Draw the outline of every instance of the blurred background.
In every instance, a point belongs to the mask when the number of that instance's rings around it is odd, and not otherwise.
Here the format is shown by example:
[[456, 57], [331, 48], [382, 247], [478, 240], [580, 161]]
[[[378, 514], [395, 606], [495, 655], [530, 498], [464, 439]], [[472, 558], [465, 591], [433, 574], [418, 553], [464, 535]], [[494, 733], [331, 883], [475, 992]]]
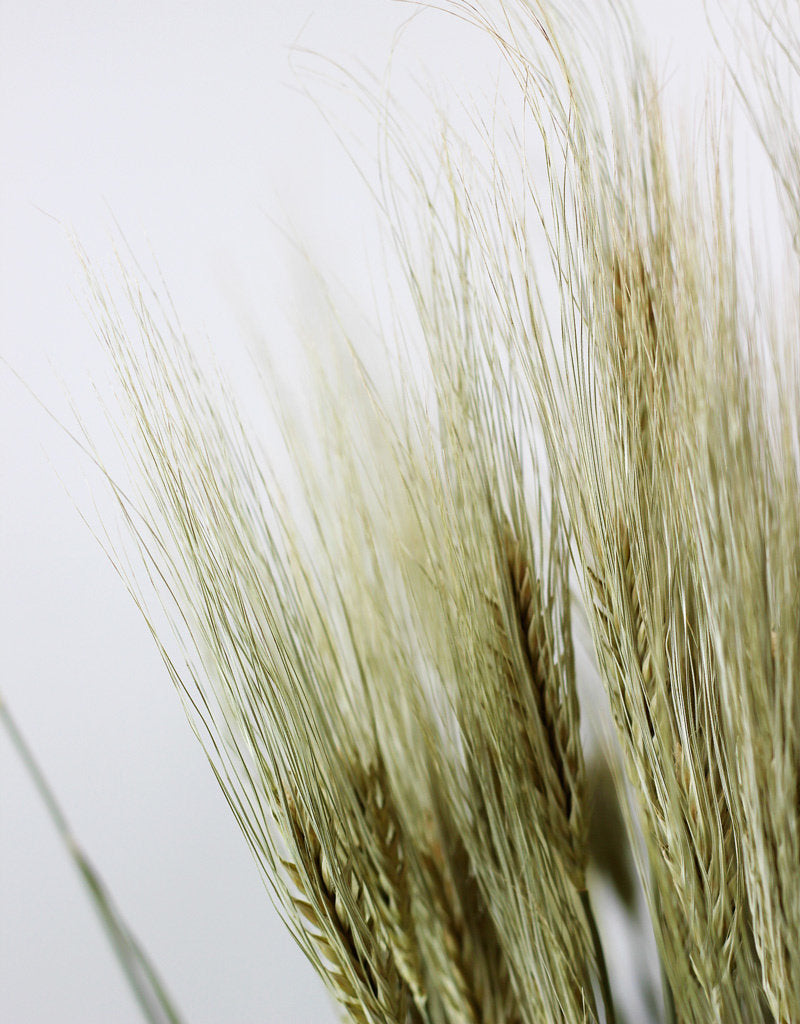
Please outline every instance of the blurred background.
[[[98, 267], [112, 272], [118, 225], [136, 252], [156, 257], [188, 333], [208, 336], [216, 351], [237, 345], [245, 324], [255, 325], [276, 349], [291, 352], [298, 303], [297, 254], [284, 233], [303, 242], [315, 263], [369, 305], [379, 243], [376, 209], [350, 155], [372, 159], [379, 137], [372, 114], [297, 66], [307, 63], [291, 48], [305, 47], [383, 82], [391, 59], [398, 100], [412, 116], [429, 83], [443, 106], [473, 97], [489, 111], [500, 62], [480, 32], [438, 12], [388, 0], [97, 0], [0, 2], [0, 557], [0, 636], [2, 691], [45, 770], [78, 836], [161, 971], [189, 1023], [334, 1022], [323, 988], [283, 930], [137, 611], [81, 513], [95, 513], [96, 473], [50, 415], [67, 420], [71, 402], [86, 409], [102, 359], [84, 308], [84, 280], [70, 236], [73, 232]], [[142, 1020], [70, 863], [5, 735], [0, 732], [0, 1021], [30, 1024]], [[676, 106], [701, 104], [702, 72], [714, 52], [697, 0], [640, 0], [635, 5]]]

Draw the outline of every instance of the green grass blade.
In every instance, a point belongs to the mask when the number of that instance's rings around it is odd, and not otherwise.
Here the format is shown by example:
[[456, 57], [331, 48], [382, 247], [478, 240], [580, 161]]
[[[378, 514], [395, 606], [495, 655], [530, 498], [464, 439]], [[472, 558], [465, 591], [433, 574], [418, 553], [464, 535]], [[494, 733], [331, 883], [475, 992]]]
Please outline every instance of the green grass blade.
[[28, 772], [62, 840], [80, 875], [104, 927], [106, 934], [144, 1017], [151, 1024], [182, 1024], [183, 1020], [146, 953], [129, 928], [105, 884], [77, 843], [54, 793], [32, 751], [19, 729], [4, 699], [0, 695], [0, 718], [16, 751]]

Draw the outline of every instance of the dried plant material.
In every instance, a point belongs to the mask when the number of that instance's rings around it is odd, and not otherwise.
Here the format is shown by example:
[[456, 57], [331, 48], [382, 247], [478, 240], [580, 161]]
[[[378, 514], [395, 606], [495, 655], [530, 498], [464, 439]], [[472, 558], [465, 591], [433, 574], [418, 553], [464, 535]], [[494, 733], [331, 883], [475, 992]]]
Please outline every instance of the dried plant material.
[[[713, 174], [664, 127], [660, 89], [627, 21], [611, 3], [452, 0], [444, 6], [479, 24], [497, 43], [522, 93], [525, 122], [502, 153], [488, 130], [471, 145], [444, 130], [434, 173], [416, 161], [392, 111], [381, 110], [393, 163], [381, 167], [385, 203], [414, 314], [397, 324], [394, 389], [379, 389], [345, 337], [352, 364], [342, 377], [319, 368], [313, 425], [306, 429], [274, 395], [293, 478], [282, 490], [231, 395], [204, 377], [170, 310], [147, 304], [135, 279], [125, 277], [128, 321], [91, 276], [99, 330], [111, 354], [131, 427], [119, 433], [142, 484], [142, 517], [119, 491], [122, 509], [187, 652], [187, 668], [180, 672], [161, 632], [148, 619], [223, 788], [292, 932], [350, 1019], [361, 1024], [616, 1024], [615, 999], [589, 891], [591, 862], [607, 873], [627, 907], [634, 893], [605, 776], [591, 811], [581, 734], [573, 611], [581, 600], [591, 646], [580, 672], [600, 675], [625, 774], [622, 808], [659, 955], [667, 1024], [744, 1024], [800, 1021], [800, 456], [797, 261], [790, 254], [783, 327], [765, 300], [737, 242], [734, 173], [714, 163]], [[784, 142], [764, 130], [785, 209], [800, 223]], [[785, 79], [800, 81], [800, 36], [787, 31]], [[772, 111], [782, 78], [768, 74], [764, 102]], [[792, 125], [791, 116], [775, 108], [768, 124]], [[707, 143], [719, 157], [720, 129], [713, 125]], [[605, 709], [588, 702], [583, 718], [602, 718]]]
[[540, 582], [533, 577], [533, 569], [507, 523], [503, 532], [503, 545], [509, 569], [512, 600], [527, 672], [526, 682], [522, 685], [511, 673], [509, 681], [511, 700], [519, 717], [523, 741], [530, 746], [529, 759], [531, 770], [545, 796], [549, 825], [556, 836], [574, 885], [579, 891], [584, 888], [587, 848], [583, 815], [584, 765], [579, 730], [579, 711], [568, 617], [564, 620], [559, 661], [555, 660], [555, 639], [550, 634], [553, 616]]
[[616, 377], [623, 387], [630, 448], [645, 471], [653, 457], [653, 414], [657, 407], [656, 389], [661, 383], [663, 352], [659, 343], [659, 329], [654, 302], [654, 295], [641, 252], [634, 247], [632, 253], [626, 256], [626, 265], [618, 255], [613, 261], [611, 277], [617, 348], [612, 350]]
[[399, 973], [419, 1008], [424, 1009], [426, 992], [412, 912], [412, 900], [407, 857], [402, 836], [402, 825], [393, 801], [385, 770], [380, 760], [368, 769], [361, 793], [363, 812], [375, 839], [377, 886], [368, 894], [374, 905], [375, 926], [388, 941]]
[[447, 857], [440, 843], [433, 844], [422, 860], [436, 923], [432, 926], [440, 931], [442, 955], [436, 958], [436, 983], [448, 1022], [470, 1024], [518, 1024], [521, 1019], [508, 973], [507, 963], [498, 942], [489, 912], [475, 878], [470, 869], [467, 851], [459, 837], [453, 835]]
[[373, 837], [377, 863], [377, 885], [369, 887], [364, 872], [359, 872], [358, 850], [353, 848], [353, 837], [341, 829], [335, 836], [334, 850], [325, 850], [310, 819], [290, 793], [285, 796], [281, 827], [289, 848], [295, 856], [283, 856], [280, 862], [294, 888], [290, 900], [318, 953], [317, 962], [340, 1003], [357, 1023], [405, 1021], [411, 997], [424, 1007], [425, 995], [410, 909], [410, 891], [399, 826], [386, 785], [385, 773], [377, 763], [365, 772], [358, 772], [354, 792]]
[[[380, 941], [364, 935], [372, 922], [365, 916], [361, 929], [348, 913], [346, 904], [333, 876], [329, 862], [310, 823], [304, 823], [297, 807], [290, 803], [287, 827], [298, 856], [297, 861], [284, 860], [283, 865], [297, 889], [293, 904], [318, 951], [320, 965], [335, 995], [353, 1020], [359, 1024], [373, 1024], [378, 1021], [403, 1021], [407, 1008], [407, 994], [386, 945], [376, 947]], [[363, 915], [365, 897], [363, 887], [355, 872], [345, 867], [350, 898]], [[364, 937], [370, 942], [369, 953], [361, 953]]]

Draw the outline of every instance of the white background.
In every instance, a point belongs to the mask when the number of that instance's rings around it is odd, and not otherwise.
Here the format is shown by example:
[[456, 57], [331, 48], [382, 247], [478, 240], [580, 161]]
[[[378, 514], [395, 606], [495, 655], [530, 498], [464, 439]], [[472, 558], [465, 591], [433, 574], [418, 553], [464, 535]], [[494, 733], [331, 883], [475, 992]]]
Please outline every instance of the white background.
[[[292, 257], [272, 218], [304, 238], [320, 267], [333, 269], [357, 294], [367, 291], [376, 240], [374, 211], [350, 161], [290, 69], [290, 47], [296, 40], [354, 67], [358, 61], [382, 75], [398, 28], [411, 9], [387, 0], [104, 0], [0, 2], [0, 353], [51, 411], [66, 413], [61, 378], [79, 404], [98, 361], [97, 347], [80, 307], [83, 282], [67, 232], [73, 229], [101, 267], [111, 262], [115, 217], [136, 249], [157, 255], [188, 331], [207, 332], [217, 347], [232, 343], [242, 310], [281, 339], [293, 307]], [[323, 988], [284, 932], [133, 604], [76, 510], [91, 501], [81, 482], [89, 467], [6, 367], [0, 364], [0, 643], [3, 691], [43, 765], [80, 837], [167, 981], [189, 1023], [333, 1022]], [[67, 857], [4, 736], [0, 734], [0, 1020], [14, 1024], [137, 1022], [140, 1018]], [[425, 13], [405, 31], [394, 59], [399, 66], [426, 73], [444, 99], [448, 81], [490, 96], [497, 58], [478, 33], [441, 14]], [[639, 3], [645, 31], [677, 95], [698, 100], [701, 66], [710, 49], [698, 0]], [[366, 114], [346, 124], [368, 153], [377, 135]]]

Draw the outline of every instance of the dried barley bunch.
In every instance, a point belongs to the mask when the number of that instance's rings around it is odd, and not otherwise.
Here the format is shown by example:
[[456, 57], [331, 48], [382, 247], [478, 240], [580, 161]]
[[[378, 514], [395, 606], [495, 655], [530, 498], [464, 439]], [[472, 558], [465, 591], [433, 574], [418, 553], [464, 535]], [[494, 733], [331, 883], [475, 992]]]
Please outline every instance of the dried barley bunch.
[[[712, 174], [665, 129], [658, 88], [628, 19], [610, 3], [452, 0], [444, 5], [490, 32], [520, 86], [525, 124], [502, 154], [489, 132], [468, 143], [445, 131], [432, 177], [388, 114], [384, 201], [415, 315], [392, 348], [400, 388], [379, 388], [345, 337], [352, 359], [319, 373], [313, 425], [304, 428], [275, 400], [294, 477], [282, 489], [229, 392], [204, 377], [172, 314], [126, 275], [124, 314], [92, 275], [99, 330], [111, 354], [131, 430], [121, 435], [143, 489], [119, 502], [184, 645], [185, 669], [162, 631], [151, 625], [223, 789], [291, 929], [349, 1019], [360, 1024], [503, 1024], [615, 1022], [614, 1002], [592, 904], [588, 784], [578, 686], [599, 674], [625, 773], [619, 785], [663, 974], [663, 1008], [652, 1013], [670, 1024], [800, 1021], [800, 607], [800, 369], [796, 239], [798, 127], [790, 115], [800, 70], [800, 27], [786, 3], [773, 18], [752, 7], [772, 47], [762, 100], [747, 104], [772, 162], [787, 227], [787, 277], [779, 316], [747, 278], [758, 280], [737, 242], [732, 170], [719, 161]], [[592, 650], [582, 651], [572, 611], [581, 602]], [[719, 127], [710, 126], [708, 148], [719, 157]]]

